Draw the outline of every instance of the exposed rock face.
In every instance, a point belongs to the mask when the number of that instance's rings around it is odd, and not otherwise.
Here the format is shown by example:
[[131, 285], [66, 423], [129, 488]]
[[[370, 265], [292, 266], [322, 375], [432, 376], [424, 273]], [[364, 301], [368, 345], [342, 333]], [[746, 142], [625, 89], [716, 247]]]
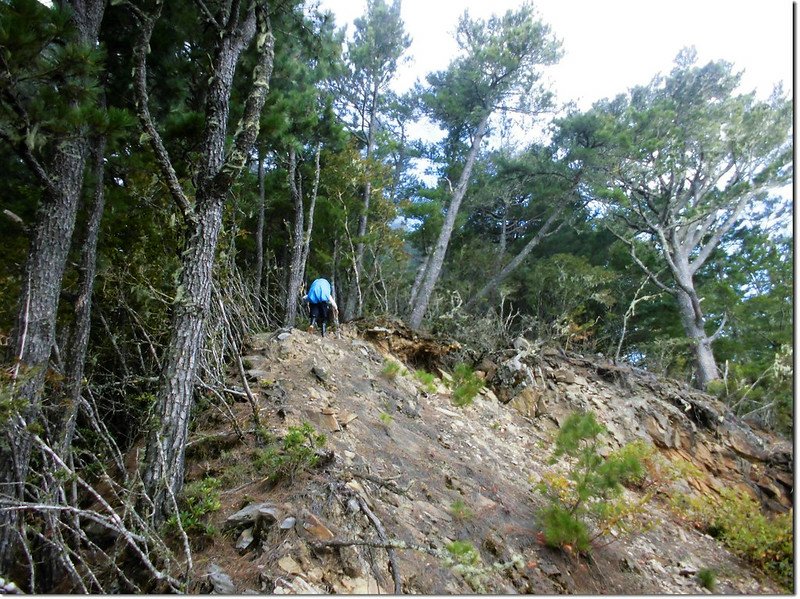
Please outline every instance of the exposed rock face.
[[[640, 534], [605, 540], [588, 561], [541, 545], [539, 511], [544, 501], [534, 485], [555, 468], [549, 461], [559, 424], [574, 410], [592, 410], [608, 430], [606, 451], [641, 437], [669, 456], [690, 460], [704, 475], [683, 483], [686, 492], [715, 493], [725, 487], [744, 487], [776, 511], [791, 505], [793, 446], [780, 443], [732, 418], [719, 402], [683, 385], [602, 360], [547, 350], [521, 339], [506, 355], [483, 357], [476, 368], [488, 386], [465, 408], [456, 407], [444, 381], [433, 391], [409, 374], [384, 375], [385, 363], [401, 361], [405, 369], [447, 370], [447, 352], [456, 347], [424, 338], [391, 323], [362, 323], [321, 337], [295, 330], [252, 336], [248, 359], [263, 426], [277, 439], [291, 427], [309, 422], [328, 439], [316, 467], [276, 484], [267, 482], [267, 473], [246, 469], [259, 446], [252, 434], [237, 448], [224, 447], [227, 458], [204, 457], [190, 463], [189, 480], [228, 474], [231, 463], [249, 474], [222, 493], [222, 507], [211, 523], [225, 532], [195, 554], [196, 584], [189, 592], [225, 589], [223, 573], [239, 591], [281, 594], [392, 593], [398, 584], [402, 593], [449, 595], [482, 592], [497, 594], [705, 594], [694, 573], [704, 567], [717, 571], [717, 591], [724, 594], [776, 594], [782, 591], [712, 539], [673, 517], [666, 504], [655, 500], [646, 507], [656, 526]], [[455, 541], [471, 542], [479, 554], [481, 569], [471, 577], [452, 568], [447, 548]], [[242, 402], [231, 406], [243, 431], [253, 417], [249, 404]], [[197, 428], [198, 440], [227, 432], [231, 424], [220, 418], [217, 429]], [[627, 489], [625, 499], [637, 500], [637, 490]], [[210, 562], [224, 565], [225, 573], [209, 568]], [[402, 545], [387, 550], [387, 539]]]
[[658, 378], [647, 372], [625, 366], [618, 366], [600, 357], [591, 358], [549, 350], [536, 354], [523, 348], [499, 363], [496, 393], [524, 416], [534, 418], [547, 414], [558, 425], [566, 416], [577, 410], [592, 411], [608, 429], [618, 446], [642, 438], [652, 443], [668, 455], [685, 459], [701, 469], [709, 479], [691, 482], [699, 490], [705, 492], [727, 487], [741, 487], [773, 511], [785, 511], [793, 507], [793, 458], [790, 444], [753, 429], [732, 414], [726, 406], [710, 396], [679, 382]]

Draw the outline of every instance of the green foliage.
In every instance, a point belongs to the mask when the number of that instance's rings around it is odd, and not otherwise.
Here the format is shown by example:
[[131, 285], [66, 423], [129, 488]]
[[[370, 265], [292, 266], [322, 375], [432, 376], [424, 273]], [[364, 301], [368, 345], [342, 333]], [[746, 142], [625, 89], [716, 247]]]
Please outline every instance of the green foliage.
[[[598, 452], [599, 436], [606, 431], [591, 412], [571, 414], [562, 426], [555, 441], [553, 461], [562, 456], [567, 458], [569, 470], [565, 476], [554, 473], [547, 474], [537, 488], [550, 501], [539, 513], [545, 541], [549, 546], [565, 548], [570, 551], [588, 552], [593, 538], [613, 532], [632, 532], [646, 527], [647, 523], [640, 517], [644, 515], [644, 502], [630, 502], [622, 499], [623, 483], [641, 482], [646, 473], [643, 458], [645, 451], [639, 444], [610, 453], [605, 459]], [[594, 523], [597, 530], [595, 536], [590, 536], [589, 521]]]
[[208, 523], [208, 515], [219, 510], [221, 506], [219, 490], [221, 483], [218, 479], [209, 477], [186, 485], [179, 503], [179, 515], [174, 514], [168, 519], [166, 524], [168, 528], [177, 528], [177, 519], [180, 518], [180, 524], [186, 533], [197, 533], [209, 536], [213, 535], [216, 531], [214, 527]]
[[460, 137], [475, 126], [486, 112], [505, 102], [517, 101], [528, 110], [547, 106], [551, 97], [542, 91], [533, 89], [541, 76], [536, 67], [555, 63], [560, 57], [560, 48], [547, 25], [536, 19], [532, 5], [526, 4], [514, 11], [509, 10], [503, 16], [493, 16], [487, 20], [472, 20], [466, 11], [459, 21], [456, 37], [463, 54], [452, 62], [447, 70], [427, 75], [431, 88], [422, 98], [431, 117], [448, 129], [452, 138]]
[[532, 267], [519, 275], [524, 279], [525, 301], [535, 318], [538, 326], [533, 334], [539, 338], [551, 339], [562, 344], [592, 348], [592, 343], [597, 334], [599, 319], [616, 304], [612, 286], [618, 275], [604, 266], [594, 266], [586, 257], [570, 254], [559, 253], [538, 261]]
[[284, 479], [292, 480], [298, 473], [315, 467], [319, 459], [317, 450], [325, 446], [326, 440], [325, 435], [317, 433], [309, 423], [305, 422], [300, 426], [290, 426], [280, 444], [276, 443], [257, 451], [254, 461], [254, 464], [259, 471], [266, 472], [270, 480], [274, 482]]
[[542, 510], [539, 515], [546, 543], [550, 546], [570, 550], [574, 549], [581, 552], [589, 551], [590, 545], [589, 531], [587, 524], [576, 516], [564, 506], [552, 504]]
[[383, 376], [389, 379], [393, 379], [397, 377], [396, 376], [405, 374], [405, 370], [400, 363], [393, 360], [386, 359], [384, 363], [381, 373]]
[[379, 416], [380, 421], [387, 427], [393, 422], [394, 418], [391, 414], [382, 411]]
[[713, 569], [707, 568], [703, 568], [698, 571], [697, 576], [698, 581], [701, 586], [706, 589], [713, 592], [716, 586], [716, 573]]
[[723, 489], [719, 498], [704, 495], [697, 497], [677, 497], [674, 503], [682, 513], [697, 523], [701, 529], [722, 541], [729, 549], [762, 570], [788, 589], [793, 591], [794, 537], [793, 516], [792, 511], [770, 517], [764, 514], [758, 501], [741, 490]]
[[479, 553], [472, 543], [468, 541], [453, 541], [445, 546], [447, 551], [458, 564], [469, 566], [475, 566], [481, 563], [481, 557]]
[[425, 391], [429, 393], [435, 393], [437, 389], [437, 377], [431, 373], [428, 372], [423, 369], [419, 369], [414, 372], [415, 378], [422, 384]]
[[474, 398], [483, 387], [483, 381], [477, 376], [472, 368], [467, 363], [458, 363], [455, 367], [453, 373], [453, 404], [459, 407], [464, 407], [470, 405]]
[[450, 512], [456, 520], [468, 520], [472, 518], [474, 514], [473, 512], [466, 504], [462, 499], [457, 499], [450, 505]]

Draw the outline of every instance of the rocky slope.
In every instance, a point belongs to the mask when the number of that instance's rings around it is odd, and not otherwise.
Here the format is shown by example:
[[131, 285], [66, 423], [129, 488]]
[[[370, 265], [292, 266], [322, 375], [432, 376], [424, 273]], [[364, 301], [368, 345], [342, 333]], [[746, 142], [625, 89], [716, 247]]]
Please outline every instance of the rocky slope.
[[[744, 487], [775, 511], [792, 507], [792, 448], [731, 418], [719, 403], [684, 386], [589, 357], [536, 349], [522, 339], [506, 354], [478, 365], [488, 387], [468, 408], [456, 408], [444, 383], [428, 389], [413, 376], [381, 374], [388, 360], [408, 366], [444, 367], [456, 346], [416, 336], [394, 323], [364, 323], [325, 338], [295, 330], [253, 336], [245, 362], [262, 426], [278, 439], [306, 421], [328, 438], [316, 467], [276, 482], [255, 466], [261, 451], [249, 434], [242, 443], [221, 411], [206, 410], [192, 436], [188, 481], [214, 477], [224, 482], [222, 508], [211, 517], [222, 534], [207, 536], [195, 552], [195, 592], [255, 593], [391, 593], [460, 594], [465, 593], [706, 594], [694, 574], [702, 567], [717, 571], [716, 592], [724, 594], [782, 593], [781, 589], [724, 549], [717, 541], [678, 521], [659, 499], [648, 505], [649, 515], [661, 524], [646, 532], [617, 539], [582, 559], [542, 546], [535, 514], [544, 501], [532, 488], [553, 466], [547, 462], [558, 425], [574, 409], [591, 409], [608, 429], [607, 450], [640, 437], [698, 467], [703, 475], [683, 482], [686, 491], [709, 493], [726, 486]], [[480, 567], [460, 571], [443, 559], [447, 543], [468, 540], [480, 551]], [[241, 430], [251, 426], [252, 407], [245, 400], [232, 406]], [[413, 549], [384, 548], [401, 540]]]

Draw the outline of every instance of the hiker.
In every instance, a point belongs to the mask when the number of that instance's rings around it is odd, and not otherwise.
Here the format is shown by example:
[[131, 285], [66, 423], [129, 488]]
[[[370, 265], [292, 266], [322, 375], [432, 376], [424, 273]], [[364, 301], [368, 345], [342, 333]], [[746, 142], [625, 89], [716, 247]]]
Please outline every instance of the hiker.
[[325, 278], [318, 278], [312, 282], [308, 292], [302, 299], [308, 302], [312, 329], [320, 322], [322, 336], [325, 336], [326, 329], [329, 313], [329, 306], [333, 310], [334, 318], [338, 316], [338, 308], [332, 296], [331, 284]]

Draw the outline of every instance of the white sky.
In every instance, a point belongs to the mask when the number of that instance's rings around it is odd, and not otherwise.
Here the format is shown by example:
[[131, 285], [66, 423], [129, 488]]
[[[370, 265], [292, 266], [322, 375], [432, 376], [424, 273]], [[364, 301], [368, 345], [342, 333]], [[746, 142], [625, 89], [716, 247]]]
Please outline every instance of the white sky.
[[[646, 84], [655, 74], [670, 72], [675, 57], [681, 48], [692, 45], [697, 48], [699, 63], [722, 59], [733, 63], [737, 70], [744, 70], [743, 91], [757, 90], [762, 98], [770, 92], [774, 83], [782, 81], [787, 92], [792, 88], [793, 60], [793, 6], [790, 0], [534, 0], [534, 6], [543, 20], [563, 42], [564, 56], [559, 64], [546, 70], [560, 103], [575, 100], [581, 109], [587, 109], [595, 100], [616, 95], [635, 85]], [[453, 36], [458, 18], [467, 8], [473, 18], [500, 14], [521, 4], [523, 0], [402, 0], [402, 14], [406, 29], [412, 38], [411, 61], [400, 70], [393, 88], [402, 92], [431, 71], [445, 69], [457, 50]], [[349, 24], [348, 31], [352, 33], [352, 21], [365, 12], [366, 0], [320, 0], [321, 8], [334, 12], [338, 26]]]

